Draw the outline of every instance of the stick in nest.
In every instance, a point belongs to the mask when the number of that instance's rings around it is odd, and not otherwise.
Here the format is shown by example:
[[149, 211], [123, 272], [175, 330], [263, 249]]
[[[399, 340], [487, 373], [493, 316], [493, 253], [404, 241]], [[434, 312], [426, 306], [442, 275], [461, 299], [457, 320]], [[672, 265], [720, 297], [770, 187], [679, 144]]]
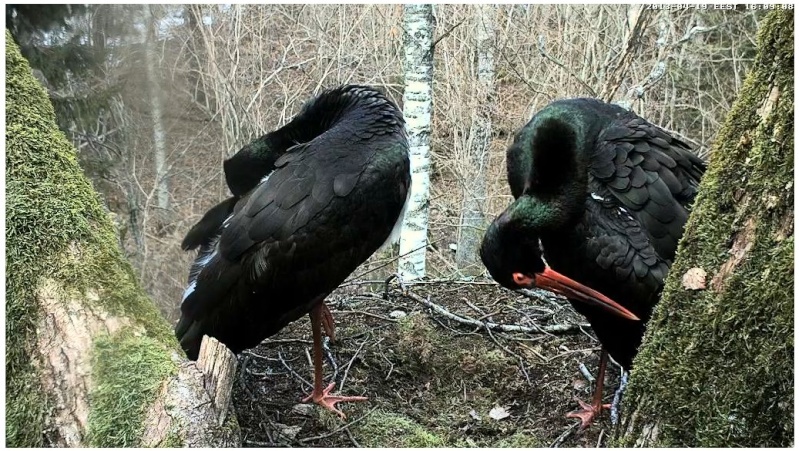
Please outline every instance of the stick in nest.
[[329, 437], [337, 433], [347, 429], [351, 426], [361, 421], [373, 413], [380, 406], [375, 406], [364, 415], [346, 424], [328, 433], [312, 437], [303, 438], [299, 440], [299, 443], [304, 443]]
[[552, 448], [557, 448], [561, 444], [573, 433], [576, 428], [580, 423], [579, 422], [575, 422], [563, 433], [558, 437], [555, 440], [550, 446]]
[[301, 381], [306, 385], [312, 388], [313, 388], [313, 384], [308, 381], [291, 368], [288, 364], [283, 358], [280, 352], [278, 352], [278, 357], [280, 361], [285, 368], [289, 370], [290, 373]]
[[459, 316], [450, 312], [445, 308], [409, 291], [404, 295], [430, 308], [441, 315], [459, 323], [481, 328], [486, 329], [498, 330], [504, 332], [543, 333], [553, 334], [562, 333], [569, 333], [581, 330], [581, 327], [590, 327], [590, 324], [558, 324], [546, 326], [536, 326], [530, 327], [518, 325], [499, 324], [491, 322], [485, 322], [466, 317]]

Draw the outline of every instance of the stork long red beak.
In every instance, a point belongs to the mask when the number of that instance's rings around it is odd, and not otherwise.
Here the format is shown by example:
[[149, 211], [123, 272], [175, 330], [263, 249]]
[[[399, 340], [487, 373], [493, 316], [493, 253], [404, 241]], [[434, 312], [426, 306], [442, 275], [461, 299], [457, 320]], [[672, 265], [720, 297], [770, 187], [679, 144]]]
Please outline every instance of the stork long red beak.
[[577, 282], [547, 267], [540, 273], [535, 274], [534, 279], [521, 273], [513, 273], [514, 280], [518, 285], [530, 288], [538, 287], [564, 296], [568, 298], [578, 300], [590, 305], [600, 307], [622, 317], [632, 320], [638, 321], [640, 319], [630, 311], [601, 293]]

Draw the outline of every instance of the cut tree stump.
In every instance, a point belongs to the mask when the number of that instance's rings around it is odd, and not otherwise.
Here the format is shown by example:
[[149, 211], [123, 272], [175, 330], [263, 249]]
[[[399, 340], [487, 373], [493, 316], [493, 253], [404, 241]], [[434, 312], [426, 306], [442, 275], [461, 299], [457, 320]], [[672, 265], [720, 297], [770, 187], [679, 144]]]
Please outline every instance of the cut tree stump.
[[208, 336], [204, 336], [201, 345], [197, 366], [202, 371], [204, 378], [204, 385], [207, 392], [213, 395], [213, 405], [219, 413], [219, 425], [223, 424], [231, 403], [232, 390], [237, 364], [236, 355], [216, 339]]

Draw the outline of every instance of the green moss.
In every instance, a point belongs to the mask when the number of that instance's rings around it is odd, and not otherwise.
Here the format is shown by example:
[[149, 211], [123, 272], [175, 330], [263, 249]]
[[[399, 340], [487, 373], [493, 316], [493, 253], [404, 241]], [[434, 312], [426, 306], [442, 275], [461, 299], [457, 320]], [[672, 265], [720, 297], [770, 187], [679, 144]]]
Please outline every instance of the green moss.
[[91, 446], [106, 447], [138, 446], [143, 429], [143, 421], [165, 378], [174, 374], [178, 369], [163, 344], [149, 337], [135, 335], [130, 329], [111, 336], [96, 339], [92, 359], [92, 378], [94, 385], [89, 397], [91, 408], [89, 416], [88, 442]]
[[405, 416], [381, 410], [376, 410], [354, 429], [362, 445], [366, 447], [389, 447], [394, 448], [441, 447], [446, 446], [445, 441], [442, 437]]
[[[780, 12], [769, 15], [762, 25], [759, 55], [742, 91], [718, 137], [716, 146], [661, 300], [650, 323], [641, 352], [636, 359], [625, 409], [641, 413], [636, 425], [615, 444], [631, 447], [641, 435], [644, 421], [657, 421], [658, 438], [647, 446], [788, 446], [793, 441], [793, 319], [793, 277], [794, 267], [793, 212], [794, 109], [793, 96], [793, 13]], [[731, 258], [730, 246], [736, 239], [753, 245], [719, 290], [712, 281]], [[681, 287], [681, 276], [693, 266], [707, 270], [708, 290], [688, 292]], [[781, 94], [767, 119], [761, 120], [760, 110], [775, 86]]]
[[539, 440], [532, 432], [518, 432], [508, 437], [503, 439], [496, 443], [494, 446], [498, 448], [539, 448], [547, 446]]
[[141, 326], [147, 336], [170, 346], [177, 347], [170, 329], [153, 304], [137, 285], [131, 268], [119, 250], [113, 225], [94, 190], [79, 168], [74, 149], [55, 124], [55, 115], [44, 90], [31, 75], [30, 68], [7, 32], [6, 37], [6, 237], [7, 241], [6, 306], [6, 441], [9, 446], [42, 446], [44, 442], [42, 431], [48, 402], [36, 376], [32, 362], [36, 326], [40, 314], [36, 299], [38, 284], [44, 275], [63, 282], [65, 290], [84, 293], [90, 289], [100, 295], [99, 300], [110, 312], [131, 318]]
[[440, 336], [426, 318], [421, 314], [417, 313], [413, 313], [399, 320], [399, 338], [397, 344], [398, 349], [408, 362], [422, 366], [426, 366], [434, 355], [434, 351], [439, 348], [435, 345], [440, 338]]
[[[498, 436], [509, 436], [514, 433], [511, 423], [490, 420], [489, 411], [497, 405], [507, 405], [528, 391], [515, 360], [509, 357], [489, 340], [482, 339], [478, 340], [465, 335], [453, 335], [442, 332], [428, 316], [415, 312], [399, 321], [395, 350], [402, 363], [393, 369], [401, 377], [416, 379], [416, 383], [427, 387], [411, 404], [412, 415], [418, 424], [445, 442], [441, 446], [456, 447], [495, 446]], [[470, 414], [471, 410], [484, 420], [476, 422]], [[461, 428], [465, 423], [471, 425], [468, 431]]]

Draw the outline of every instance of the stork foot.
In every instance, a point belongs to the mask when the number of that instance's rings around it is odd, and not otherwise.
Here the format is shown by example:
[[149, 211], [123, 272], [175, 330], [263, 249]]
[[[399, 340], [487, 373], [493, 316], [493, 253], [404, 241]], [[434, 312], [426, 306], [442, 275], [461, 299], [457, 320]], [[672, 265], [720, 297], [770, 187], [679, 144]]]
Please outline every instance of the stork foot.
[[612, 405], [598, 403], [595, 405], [588, 404], [578, 398], [574, 398], [579, 404], [581, 408], [571, 412], [566, 415], [567, 418], [575, 418], [580, 419], [581, 422], [580, 429], [583, 430], [587, 428], [599, 414], [601, 414], [602, 409], [609, 409]]
[[302, 400], [302, 402], [307, 402], [311, 401], [339, 415], [343, 419], [347, 419], [344, 413], [335, 407], [336, 404], [340, 402], [350, 402], [365, 401], [369, 398], [361, 396], [342, 396], [330, 395], [330, 393], [333, 389], [336, 383], [330, 383], [325, 389], [320, 391], [314, 390], [312, 393]]

